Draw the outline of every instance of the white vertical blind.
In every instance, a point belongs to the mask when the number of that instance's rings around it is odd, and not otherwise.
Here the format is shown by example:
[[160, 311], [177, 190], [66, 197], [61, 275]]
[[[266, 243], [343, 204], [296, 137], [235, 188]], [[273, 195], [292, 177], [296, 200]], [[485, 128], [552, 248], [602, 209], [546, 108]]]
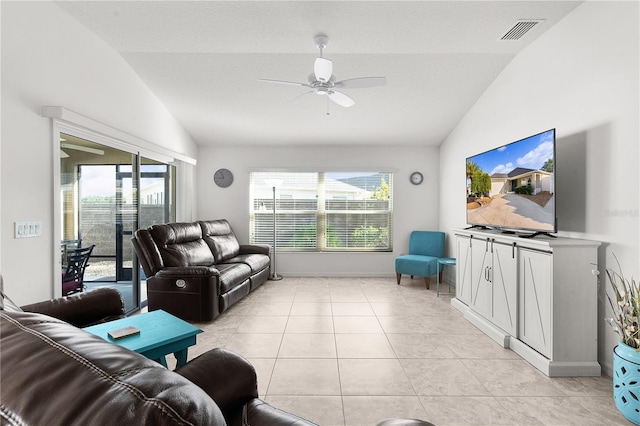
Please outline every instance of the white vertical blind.
[[276, 190], [275, 197], [276, 219], [276, 243], [278, 250], [293, 251], [392, 251], [392, 173], [388, 172], [252, 172], [250, 179], [250, 216], [251, 242], [256, 243], [273, 244], [274, 186]]

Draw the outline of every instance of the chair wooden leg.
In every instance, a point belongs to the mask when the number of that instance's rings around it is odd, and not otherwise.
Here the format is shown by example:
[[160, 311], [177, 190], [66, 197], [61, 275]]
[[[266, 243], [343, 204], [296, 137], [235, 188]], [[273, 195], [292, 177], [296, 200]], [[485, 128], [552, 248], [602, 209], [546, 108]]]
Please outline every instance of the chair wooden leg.
[[425, 277], [424, 279], [425, 281], [426, 289], [429, 289], [430, 287], [430, 277]]
[[401, 274], [399, 273], [396, 274], [397, 279], [397, 283], [399, 286], [401, 278]]

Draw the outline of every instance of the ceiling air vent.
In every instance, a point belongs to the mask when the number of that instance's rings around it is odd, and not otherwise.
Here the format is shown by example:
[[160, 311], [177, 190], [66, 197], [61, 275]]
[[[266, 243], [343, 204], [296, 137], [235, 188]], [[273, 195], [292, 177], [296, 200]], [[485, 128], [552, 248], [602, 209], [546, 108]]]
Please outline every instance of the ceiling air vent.
[[526, 20], [518, 20], [499, 40], [519, 40], [527, 33], [537, 25], [545, 21], [542, 19], [530, 19]]

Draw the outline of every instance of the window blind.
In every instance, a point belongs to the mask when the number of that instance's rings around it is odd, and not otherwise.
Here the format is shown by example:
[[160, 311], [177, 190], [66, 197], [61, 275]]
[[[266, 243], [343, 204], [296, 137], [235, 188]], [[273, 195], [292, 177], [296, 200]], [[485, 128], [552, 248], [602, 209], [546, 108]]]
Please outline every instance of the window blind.
[[275, 213], [276, 247], [283, 251], [392, 251], [392, 173], [388, 172], [252, 172], [250, 178], [250, 238], [252, 243], [273, 244], [274, 236], [274, 187], [275, 191]]

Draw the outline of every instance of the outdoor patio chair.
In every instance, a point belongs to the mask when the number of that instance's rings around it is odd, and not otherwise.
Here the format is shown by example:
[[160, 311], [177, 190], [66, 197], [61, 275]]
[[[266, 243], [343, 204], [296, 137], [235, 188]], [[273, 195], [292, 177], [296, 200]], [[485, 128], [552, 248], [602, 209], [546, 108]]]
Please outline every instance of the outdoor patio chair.
[[84, 273], [93, 249], [94, 249], [95, 245], [85, 247], [67, 250], [66, 269], [62, 281], [62, 295], [65, 296], [75, 293], [82, 292], [84, 289]]

